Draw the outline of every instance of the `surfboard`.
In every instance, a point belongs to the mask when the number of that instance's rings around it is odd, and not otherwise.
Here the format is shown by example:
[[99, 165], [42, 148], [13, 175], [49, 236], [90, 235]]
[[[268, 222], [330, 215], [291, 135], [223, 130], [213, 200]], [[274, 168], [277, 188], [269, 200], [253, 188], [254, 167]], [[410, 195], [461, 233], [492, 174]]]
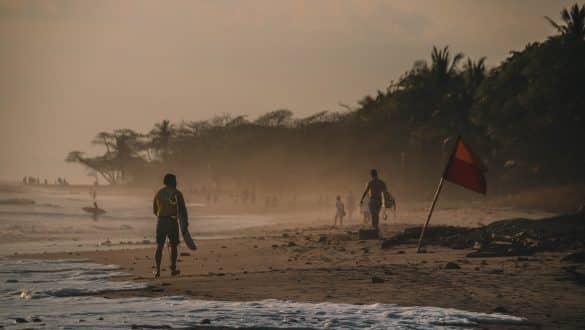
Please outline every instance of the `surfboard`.
[[191, 250], [196, 250], [197, 246], [195, 241], [191, 236], [190, 232], [189, 232], [187, 227], [188, 224], [183, 217], [179, 217], [180, 226], [183, 239], [187, 247]]
[[88, 213], [95, 215], [100, 215], [106, 213], [106, 212], [104, 209], [92, 207], [83, 207], [82, 210]]

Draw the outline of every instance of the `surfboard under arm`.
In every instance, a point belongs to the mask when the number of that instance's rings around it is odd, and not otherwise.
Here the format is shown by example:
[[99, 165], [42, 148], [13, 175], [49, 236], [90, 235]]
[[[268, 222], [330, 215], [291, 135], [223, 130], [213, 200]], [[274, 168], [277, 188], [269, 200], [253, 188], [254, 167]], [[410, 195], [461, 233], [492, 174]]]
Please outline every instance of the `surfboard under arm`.
[[188, 230], [188, 225], [187, 221], [183, 218], [179, 218], [182, 236], [186, 246], [191, 250], [195, 250], [197, 249], [197, 245], [195, 241], [191, 236], [190, 232]]

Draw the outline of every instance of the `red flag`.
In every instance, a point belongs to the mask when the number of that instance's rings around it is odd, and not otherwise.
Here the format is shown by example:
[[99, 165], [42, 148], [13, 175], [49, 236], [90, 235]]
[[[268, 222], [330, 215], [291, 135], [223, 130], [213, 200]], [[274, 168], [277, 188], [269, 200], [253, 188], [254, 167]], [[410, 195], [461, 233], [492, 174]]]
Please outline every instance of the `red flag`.
[[461, 138], [457, 138], [455, 149], [451, 157], [443, 175], [444, 179], [479, 193], [486, 194], [486, 181], [484, 176], [485, 168], [480, 161], [471, 151]]

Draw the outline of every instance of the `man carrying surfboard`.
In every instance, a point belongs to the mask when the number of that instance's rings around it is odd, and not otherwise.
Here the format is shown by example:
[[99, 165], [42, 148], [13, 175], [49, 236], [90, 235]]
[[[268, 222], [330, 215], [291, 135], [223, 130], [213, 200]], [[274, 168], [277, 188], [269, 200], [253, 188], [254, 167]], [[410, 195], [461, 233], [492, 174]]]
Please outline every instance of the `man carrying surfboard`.
[[360, 200], [360, 206], [363, 205], [363, 201], [365, 197], [369, 194], [369, 205], [368, 205], [372, 221], [372, 225], [377, 232], [379, 229], [379, 214], [382, 206], [385, 201], [389, 199], [390, 194], [389, 193], [385, 182], [378, 178], [378, 173], [376, 169], [370, 170], [371, 180], [368, 182]]
[[160, 277], [160, 269], [163, 249], [167, 237], [169, 238], [171, 249], [171, 275], [175, 276], [181, 273], [176, 267], [177, 259], [177, 247], [179, 243], [179, 221], [184, 235], [187, 233], [190, 239], [187, 229], [188, 223], [188, 216], [187, 211], [182, 193], [177, 188], [176, 176], [172, 174], [166, 174], [164, 177], [164, 187], [160, 189], [154, 197], [153, 206], [153, 212], [158, 217], [156, 229], [156, 235], [157, 247], [155, 255], [156, 265], [156, 269], [155, 278]]

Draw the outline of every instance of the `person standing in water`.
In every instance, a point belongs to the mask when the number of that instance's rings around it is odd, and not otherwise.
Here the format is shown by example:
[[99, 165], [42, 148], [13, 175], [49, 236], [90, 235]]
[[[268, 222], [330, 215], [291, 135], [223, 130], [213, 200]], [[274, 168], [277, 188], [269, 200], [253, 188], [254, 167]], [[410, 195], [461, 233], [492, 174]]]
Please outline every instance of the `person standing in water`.
[[165, 185], [155, 195], [153, 203], [153, 211], [157, 218], [156, 235], [157, 247], [155, 255], [156, 265], [156, 269], [155, 278], [160, 277], [160, 270], [163, 248], [168, 236], [171, 248], [171, 253], [170, 257], [171, 261], [171, 275], [175, 276], [181, 273], [176, 267], [177, 259], [177, 247], [179, 243], [179, 229], [178, 218], [183, 217], [187, 219], [187, 211], [182, 193], [177, 188], [176, 176], [172, 174], [166, 174], [163, 181]]
[[334, 220], [334, 226], [338, 225], [337, 224], [337, 220], [339, 219], [339, 223], [341, 227], [343, 224], [343, 218], [345, 215], [344, 205], [342, 201], [340, 196], [337, 196], [336, 199], [336, 214]]
[[378, 178], [378, 174], [376, 169], [371, 169], [370, 174], [372, 179], [368, 183], [360, 200], [360, 205], [362, 205], [363, 201], [368, 193], [370, 198], [369, 203], [369, 208], [370, 214], [372, 221], [372, 225], [375, 230], [379, 231], [379, 214], [382, 204], [382, 202], [385, 198], [384, 194], [389, 194], [386, 183]]

